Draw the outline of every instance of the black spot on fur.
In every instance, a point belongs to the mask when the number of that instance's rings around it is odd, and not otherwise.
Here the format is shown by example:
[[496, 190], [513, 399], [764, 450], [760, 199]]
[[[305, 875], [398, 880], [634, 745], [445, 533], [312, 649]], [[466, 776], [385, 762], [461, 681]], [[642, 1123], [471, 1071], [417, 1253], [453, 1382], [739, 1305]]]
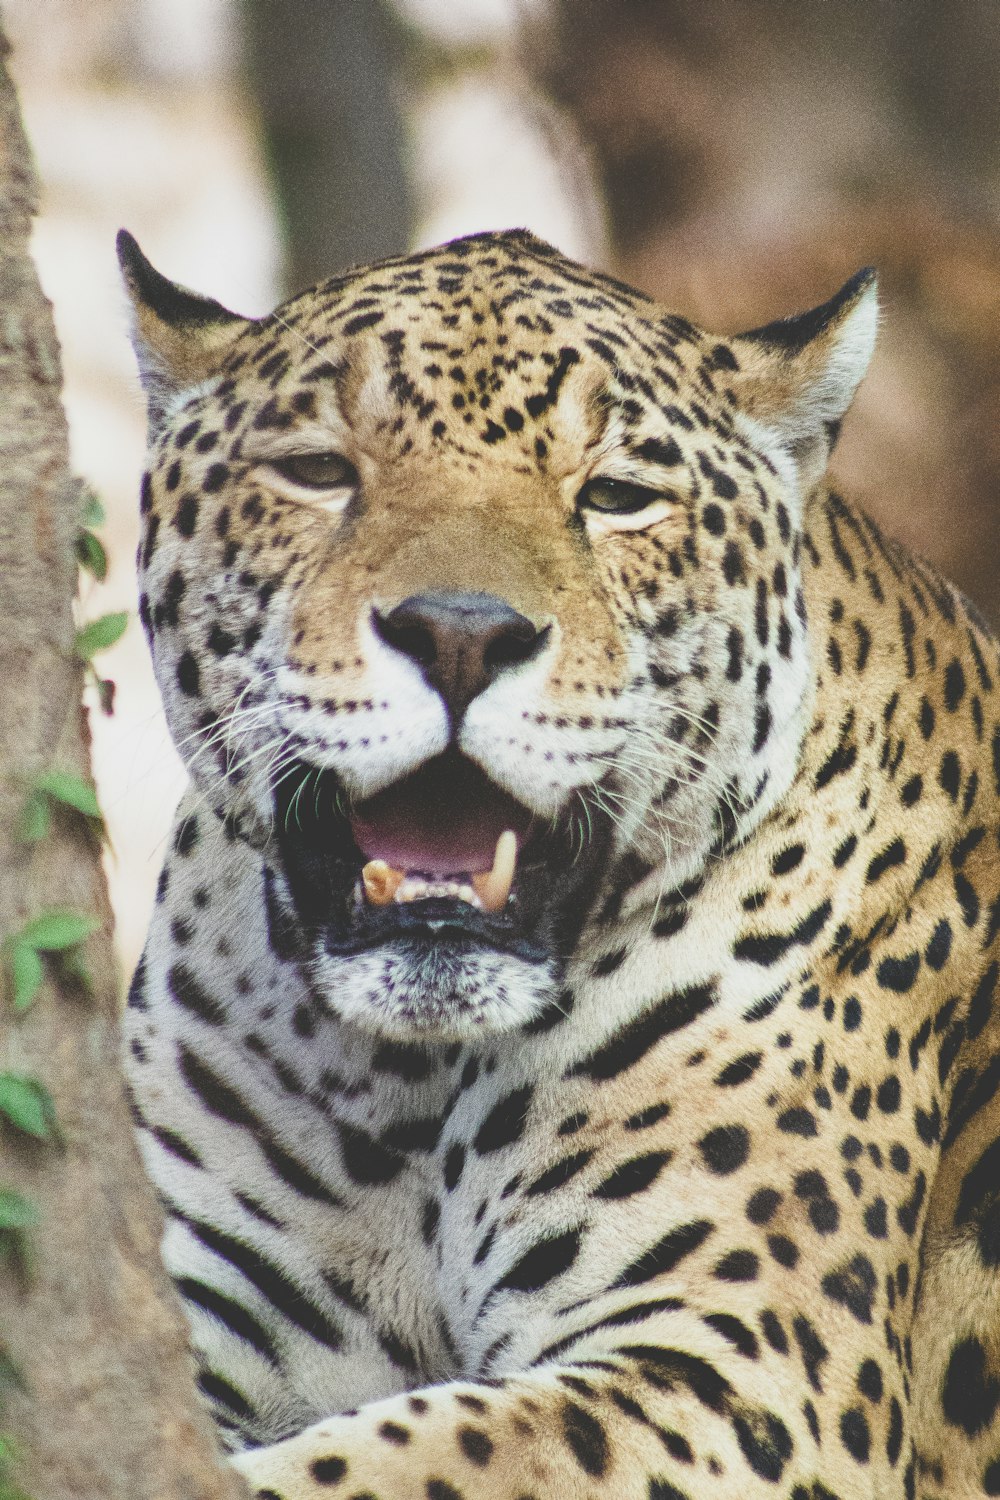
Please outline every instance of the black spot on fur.
[[785, 1424], [773, 1412], [752, 1410], [734, 1413], [732, 1420], [740, 1448], [748, 1464], [757, 1475], [771, 1483], [779, 1482], [793, 1450], [792, 1438]]
[[637, 1259], [626, 1266], [613, 1283], [614, 1288], [638, 1285], [673, 1270], [685, 1257], [699, 1248], [714, 1230], [714, 1226], [710, 1221], [702, 1219], [689, 1222], [672, 1229]]
[[688, 1025], [718, 1001], [715, 983], [696, 986], [673, 993], [651, 1010], [623, 1028], [609, 1041], [570, 1068], [567, 1076], [588, 1076], [598, 1081], [614, 1078], [632, 1067], [663, 1038]]
[[179, 658], [176, 670], [176, 680], [181, 693], [189, 697], [197, 697], [200, 693], [200, 671], [196, 660], [191, 650], [185, 650]]
[[364, 1131], [339, 1122], [338, 1126], [343, 1164], [352, 1181], [360, 1185], [380, 1185], [393, 1181], [403, 1170], [406, 1164], [406, 1157], [399, 1152], [385, 1147]]
[[971, 1437], [986, 1429], [993, 1420], [1000, 1402], [1000, 1383], [989, 1368], [984, 1347], [978, 1338], [971, 1336], [956, 1343], [950, 1357], [942, 1388], [942, 1409], [947, 1423], [962, 1429]]
[[338, 1483], [346, 1474], [348, 1466], [346, 1460], [338, 1456], [330, 1455], [313, 1461], [310, 1467], [310, 1474], [314, 1481], [321, 1485], [332, 1485]]
[[613, 1200], [626, 1198], [649, 1188], [659, 1175], [663, 1168], [671, 1159], [673, 1153], [669, 1151], [658, 1151], [639, 1156], [619, 1165], [600, 1183], [592, 1191], [593, 1197]]
[[585, 1472], [595, 1478], [600, 1478], [606, 1470], [608, 1458], [608, 1443], [603, 1425], [583, 1407], [573, 1402], [567, 1402], [563, 1410], [562, 1420], [564, 1437], [577, 1462]]
[[197, 980], [186, 964], [174, 964], [167, 973], [167, 984], [173, 999], [182, 1007], [212, 1026], [224, 1025], [228, 1019], [227, 1010], [218, 999], [208, 994]]
[[812, 943], [830, 918], [832, 907], [830, 901], [825, 901], [808, 914], [791, 932], [748, 935], [737, 940], [733, 947], [733, 954], [738, 959], [757, 963], [763, 966], [774, 965], [793, 946], [806, 946]]
[[840, 1436], [844, 1447], [859, 1464], [867, 1464], [869, 1459], [871, 1436], [868, 1421], [863, 1410], [859, 1407], [853, 1407], [842, 1412], [840, 1420]]
[[740, 1125], [730, 1125], [713, 1128], [697, 1144], [706, 1164], [712, 1172], [721, 1175], [728, 1175], [739, 1169], [747, 1161], [750, 1150], [750, 1135], [746, 1128]]
[[495, 1293], [505, 1290], [532, 1292], [539, 1290], [564, 1273], [573, 1265], [579, 1252], [582, 1231], [574, 1229], [555, 1237], [540, 1240], [521, 1256], [494, 1288]]
[[522, 1137], [526, 1124], [528, 1111], [534, 1091], [531, 1086], [525, 1086], [512, 1092], [497, 1102], [481, 1126], [474, 1140], [474, 1148], [480, 1156], [487, 1155], [513, 1143]]
[[858, 1253], [849, 1261], [825, 1275], [821, 1283], [823, 1292], [831, 1300], [847, 1308], [860, 1323], [871, 1324], [877, 1280], [875, 1270], [867, 1256]]

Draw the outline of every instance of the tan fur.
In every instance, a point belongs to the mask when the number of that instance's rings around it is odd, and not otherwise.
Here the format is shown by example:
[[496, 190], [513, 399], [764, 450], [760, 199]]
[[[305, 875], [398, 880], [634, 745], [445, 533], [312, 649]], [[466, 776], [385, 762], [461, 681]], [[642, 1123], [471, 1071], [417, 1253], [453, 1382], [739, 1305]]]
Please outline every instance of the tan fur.
[[[243, 1471], [266, 1500], [858, 1500], [965, 1500], [1000, 1492], [1000, 914], [998, 646], [969, 605], [824, 483], [822, 471], [875, 339], [874, 282], [863, 273], [815, 314], [727, 340], [702, 331], [520, 233], [480, 236], [323, 285], [254, 325], [206, 311], [135, 262], [139, 328], [156, 393], [142, 560], [143, 611], [174, 732], [187, 750], [196, 787], [183, 809], [129, 1018], [131, 1080], [147, 1157], [171, 1217], [164, 1253], [189, 1306], [202, 1386]], [[572, 935], [545, 968], [475, 935], [463, 945], [374, 936], [335, 861], [349, 813], [310, 825], [333, 777], [344, 809], [419, 782], [424, 766], [472, 765], [544, 827], [573, 833], [533, 887], [524, 931]], [[495, 674], [450, 715], [419, 654], [384, 629], [397, 604], [453, 594], [497, 600], [539, 632], [536, 652]], [[311, 493], [282, 470], [289, 455], [342, 457], [354, 476]], [[279, 822], [280, 787], [297, 774], [299, 795]]]

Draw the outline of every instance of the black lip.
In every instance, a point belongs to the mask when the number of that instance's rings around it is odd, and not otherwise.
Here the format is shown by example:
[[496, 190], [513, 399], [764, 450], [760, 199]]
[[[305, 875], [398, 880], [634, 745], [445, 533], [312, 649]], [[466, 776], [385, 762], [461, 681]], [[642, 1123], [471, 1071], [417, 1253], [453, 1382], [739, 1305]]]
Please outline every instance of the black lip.
[[[365, 857], [353, 838], [344, 788], [335, 774], [300, 760], [287, 767], [274, 794], [276, 838], [290, 892], [301, 925], [330, 955], [350, 956], [391, 943], [426, 946], [443, 943], [456, 948], [488, 948], [534, 963], [544, 963], [573, 940], [568, 932], [562, 939], [552, 911], [575, 893], [580, 899], [578, 916], [581, 922], [588, 903], [584, 888], [590, 884], [608, 844], [599, 835], [591, 840], [585, 855], [575, 857], [568, 826], [550, 825], [533, 837], [523, 852], [507, 907], [500, 914], [486, 913], [457, 898], [436, 897], [376, 908], [356, 901], [355, 890]], [[596, 808], [591, 815], [592, 826], [602, 828]]]
[[447, 943], [454, 945], [471, 944], [490, 947], [534, 962], [543, 962], [548, 956], [548, 950], [519, 931], [517, 921], [508, 916], [482, 913], [459, 899], [435, 897], [381, 908], [365, 907], [356, 912], [351, 932], [341, 937], [331, 930], [325, 935], [325, 948], [331, 955], [350, 956], [394, 941], [421, 945]]

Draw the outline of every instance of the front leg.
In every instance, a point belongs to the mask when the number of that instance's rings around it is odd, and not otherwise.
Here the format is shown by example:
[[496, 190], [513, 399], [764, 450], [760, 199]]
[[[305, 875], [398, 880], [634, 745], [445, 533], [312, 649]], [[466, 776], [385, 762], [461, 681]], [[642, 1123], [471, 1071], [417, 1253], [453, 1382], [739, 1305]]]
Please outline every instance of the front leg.
[[547, 1500], [575, 1500], [603, 1494], [616, 1500], [748, 1500], [779, 1495], [801, 1500], [832, 1493], [814, 1485], [819, 1471], [817, 1440], [775, 1362], [762, 1358], [757, 1369], [725, 1372], [734, 1361], [719, 1349], [716, 1361], [667, 1345], [650, 1325], [662, 1321], [655, 1312], [645, 1324], [634, 1320], [571, 1363], [555, 1364], [485, 1382], [453, 1382], [376, 1402], [359, 1411], [317, 1423], [292, 1439], [238, 1456], [234, 1461], [261, 1500], [316, 1500], [332, 1494], [367, 1500], [514, 1500], [542, 1496]]

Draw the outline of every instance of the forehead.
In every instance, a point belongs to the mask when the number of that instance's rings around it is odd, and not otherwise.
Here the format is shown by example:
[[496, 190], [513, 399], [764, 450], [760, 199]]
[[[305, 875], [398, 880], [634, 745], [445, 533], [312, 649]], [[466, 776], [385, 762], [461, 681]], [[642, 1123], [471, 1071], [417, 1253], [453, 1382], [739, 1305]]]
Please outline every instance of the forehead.
[[626, 315], [637, 310], [653, 310], [651, 299], [620, 282], [578, 265], [524, 231], [477, 235], [330, 279], [288, 304], [286, 310], [298, 310], [299, 304], [324, 305], [349, 320], [378, 310], [406, 319], [432, 310], [453, 327], [466, 321], [474, 325], [490, 317], [502, 322], [515, 321], [521, 304], [537, 302], [557, 318], [585, 312]]
[[705, 344], [704, 336], [683, 318], [664, 314], [646, 295], [612, 278], [579, 266], [524, 231], [479, 235], [325, 281], [282, 306], [258, 328], [276, 335], [281, 327], [298, 332], [319, 350], [334, 346], [349, 354], [354, 343], [379, 341], [389, 357], [424, 352], [453, 357], [487, 345], [508, 351], [509, 355], [529, 354], [571, 341], [579, 359], [592, 355], [614, 369], [631, 355], [646, 361], [660, 354], [675, 364], [685, 346], [695, 349]]
[[291, 300], [255, 327], [240, 362], [251, 362], [280, 401], [292, 385], [320, 390], [331, 377], [349, 414], [360, 409], [415, 413], [432, 434], [497, 443], [545, 420], [557, 403], [577, 407], [598, 405], [604, 392], [633, 410], [672, 401], [693, 376], [709, 395], [712, 341], [681, 317], [668, 315], [642, 293], [574, 263], [523, 231], [480, 235], [332, 279]]

